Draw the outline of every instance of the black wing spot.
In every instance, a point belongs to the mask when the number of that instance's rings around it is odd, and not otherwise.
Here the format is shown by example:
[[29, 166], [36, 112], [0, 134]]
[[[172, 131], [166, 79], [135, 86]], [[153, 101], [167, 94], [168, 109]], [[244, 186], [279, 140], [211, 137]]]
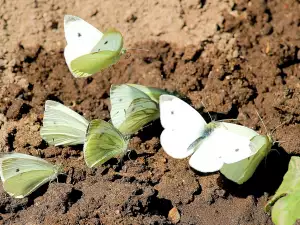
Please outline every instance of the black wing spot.
[[106, 40], [104, 44], [107, 44], [109, 42], [107, 41]]
[[100, 50], [101, 49], [98, 49], [98, 53]]
[[119, 99], [119, 102], [122, 102], [122, 99]]
[[174, 115], [174, 111], [171, 111], [171, 115]]
[[17, 168], [16, 171], [17, 172], [21, 171]]
[[235, 152], [238, 152], [239, 151], [238, 147], [236, 150], [235, 148]]
[[82, 36], [81, 33], [78, 33], [78, 37], [81, 37]]

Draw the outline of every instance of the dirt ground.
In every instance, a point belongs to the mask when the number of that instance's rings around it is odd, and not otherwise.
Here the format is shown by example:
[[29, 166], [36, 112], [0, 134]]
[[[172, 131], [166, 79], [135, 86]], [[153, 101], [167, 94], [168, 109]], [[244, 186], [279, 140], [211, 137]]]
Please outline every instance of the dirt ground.
[[[221, 0], [202, 1], [194, 0], [129, 0], [125, 1], [97, 0], [76, 1], [72, 0], [0, 0], [0, 152], [20, 152], [41, 156], [54, 163], [64, 165], [66, 174], [39, 189], [25, 199], [12, 199], [0, 188], [0, 224], [172, 224], [167, 214], [175, 206], [180, 214], [180, 224], [247, 225], [272, 224], [270, 216], [264, 213], [263, 206], [279, 186], [291, 155], [300, 155], [300, 3], [295, 0], [248, 0], [225, 1]], [[114, 159], [96, 169], [89, 169], [84, 165], [82, 146], [70, 147], [50, 147], [40, 138], [39, 131], [42, 122], [45, 99], [58, 100], [90, 119], [99, 118], [109, 120], [109, 89], [111, 84], [126, 83], [135, 83], [177, 91], [189, 97], [194, 107], [201, 108], [201, 100], [206, 104], [205, 112], [210, 112], [215, 119], [238, 118], [242, 124], [265, 134], [255, 110], [259, 112], [269, 130], [276, 128], [272, 137], [280, 142], [261, 164], [253, 177], [241, 186], [233, 184], [219, 174], [200, 174], [189, 168], [187, 160], [175, 160], [166, 155], [160, 145], [159, 138], [162, 129], [158, 120], [134, 136], [130, 145], [130, 157], [125, 157], [121, 163]], [[113, 67], [87, 79], [74, 79], [68, 70], [63, 55], [65, 43], [63, 27], [63, 14], [71, 14], [81, 17], [101, 30], [114, 26], [123, 33], [126, 47], [146, 49], [150, 51], [137, 51], [129, 50], [129, 54]]]

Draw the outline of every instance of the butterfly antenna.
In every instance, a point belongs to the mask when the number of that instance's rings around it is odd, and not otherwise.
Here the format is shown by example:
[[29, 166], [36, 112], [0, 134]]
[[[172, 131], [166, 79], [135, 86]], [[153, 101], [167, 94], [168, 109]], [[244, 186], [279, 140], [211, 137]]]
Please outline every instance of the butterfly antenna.
[[260, 120], [261, 121], [266, 132], [266, 133], [271, 135], [271, 134], [268, 130], [260, 115], [257, 110], [255, 110]]
[[134, 48], [129, 48], [125, 50], [127, 50], [141, 51], [145, 51], [149, 52], [151, 50], [146, 49]]
[[202, 104], [205, 109], [206, 109], [209, 116], [211, 120], [211, 123], [213, 121], [212, 117], [208, 110], [207, 109], [207, 108], [204, 103], [205, 102], [201, 101]]
[[[140, 51], [145, 51], [149, 52], [149, 50], [145, 49], [131, 48], [125, 50], [129, 50]], [[125, 55], [125, 59], [129, 59], [131, 57], [131, 53], [127, 51], [126, 51]]]
[[277, 126], [273, 129], [272, 128], [271, 135], [273, 135], [273, 134], [276, 130], [277, 129], [282, 126], [286, 124], [288, 122], [286, 121], [281, 124]]
[[230, 121], [239, 121], [239, 119], [223, 119], [218, 121], [221, 121], [219, 122]]

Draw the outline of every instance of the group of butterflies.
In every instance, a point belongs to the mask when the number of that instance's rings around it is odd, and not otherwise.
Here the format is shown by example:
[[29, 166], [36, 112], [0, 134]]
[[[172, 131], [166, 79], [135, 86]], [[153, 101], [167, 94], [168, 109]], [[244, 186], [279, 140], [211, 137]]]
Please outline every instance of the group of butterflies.
[[[198, 171], [206, 173], [220, 170], [228, 178], [238, 183], [243, 183], [251, 177], [258, 164], [271, 148], [273, 141], [270, 135], [261, 135], [249, 128], [231, 123], [216, 121], [206, 122], [196, 110], [178, 97], [164, 90], [133, 84], [123, 84], [119, 85], [112, 85], [110, 90], [111, 112], [110, 110], [111, 121], [107, 122], [100, 119], [89, 121], [71, 109], [56, 101], [46, 100], [43, 125], [40, 131], [41, 136], [48, 144], [58, 146], [65, 146], [83, 144], [84, 159], [87, 166], [91, 168], [102, 164], [114, 157], [122, 157], [127, 153], [129, 139], [146, 125], [159, 118], [164, 129], [160, 137], [162, 147], [167, 154], [173, 158], [180, 159], [191, 156], [189, 160], [190, 166]], [[76, 77], [87, 77], [117, 62], [124, 52], [123, 45], [123, 39], [121, 33], [114, 29], [110, 29], [106, 32], [102, 33], [91, 25], [78, 17], [66, 15], [64, 23], [67, 45], [64, 52], [66, 62], [72, 74]], [[5, 191], [15, 198], [22, 198], [30, 194], [42, 185], [56, 178], [59, 174], [63, 173], [63, 169], [40, 158], [20, 153], [0, 153], [0, 173]]]

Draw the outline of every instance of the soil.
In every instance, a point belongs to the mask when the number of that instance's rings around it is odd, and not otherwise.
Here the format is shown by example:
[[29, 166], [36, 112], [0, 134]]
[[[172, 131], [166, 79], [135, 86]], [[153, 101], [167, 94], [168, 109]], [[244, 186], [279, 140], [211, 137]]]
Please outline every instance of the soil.
[[[295, 0], [276, 0], [270, 1], [256, 0], [214, 1], [180, 0], [144, 1], [134, 0], [114, 2], [109, 0], [65, 1], [58, 0], [44, 1], [0, 0], [0, 75], [0, 147], [2, 152], [20, 152], [42, 157], [49, 161], [64, 166], [66, 175], [59, 176], [58, 180], [44, 186], [25, 199], [10, 198], [0, 186], [0, 224], [170, 224], [178, 222], [178, 211], [180, 216], [179, 224], [224, 224], [237, 225], [272, 224], [271, 217], [264, 212], [263, 207], [279, 186], [286, 171], [290, 155], [300, 155], [300, 14], [300, 2]], [[189, 98], [194, 107], [204, 111], [203, 115], [208, 119], [208, 111], [215, 119], [238, 118], [240, 123], [265, 134], [265, 130], [256, 113], [257, 109], [269, 131], [275, 128], [272, 138], [283, 143], [273, 145], [274, 149], [261, 164], [252, 178], [240, 186], [226, 180], [220, 173], [202, 174], [192, 170], [186, 160], [175, 160], [166, 155], [158, 142], [162, 129], [158, 120], [134, 136], [130, 144], [131, 153], [120, 162], [116, 158], [95, 169], [88, 169], [84, 164], [82, 146], [68, 147], [50, 147], [41, 139], [39, 132], [42, 122], [45, 99], [60, 101], [90, 119], [99, 118], [109, 120], [109, 85], [128, 82], [157, 87], [179, 92]], [[126, 47], [145, 49], [150, 51], [130, 50], [115, 66], [87, 79], [75, 79], [68, 70], [63, 55], [64, 46], [63, 19], [64, 14], [73, 14], [81, 17], [102, 30], [114, 26], [123, 33]], [[168, 215], [171, 209], [176, 218]]]

